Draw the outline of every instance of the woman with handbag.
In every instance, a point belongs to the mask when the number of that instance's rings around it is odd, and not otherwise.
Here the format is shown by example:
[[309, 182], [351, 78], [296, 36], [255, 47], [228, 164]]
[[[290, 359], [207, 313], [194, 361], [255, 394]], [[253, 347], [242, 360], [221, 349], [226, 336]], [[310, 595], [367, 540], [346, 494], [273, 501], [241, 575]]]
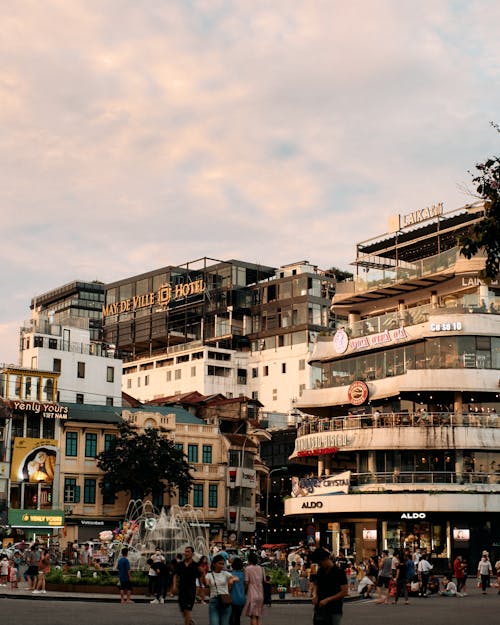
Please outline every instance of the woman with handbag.
[[202, 582], [210, 589], [209, 612], [209, 625], [229, 625], [229, 621], [231, 613], [231, 600], [230, 590], [233, 583], [238, 583], [239, 579], [224, 569], [225, 563], [223, 556], [217, 555], [213, 558], [211, 571], [202, 578]]

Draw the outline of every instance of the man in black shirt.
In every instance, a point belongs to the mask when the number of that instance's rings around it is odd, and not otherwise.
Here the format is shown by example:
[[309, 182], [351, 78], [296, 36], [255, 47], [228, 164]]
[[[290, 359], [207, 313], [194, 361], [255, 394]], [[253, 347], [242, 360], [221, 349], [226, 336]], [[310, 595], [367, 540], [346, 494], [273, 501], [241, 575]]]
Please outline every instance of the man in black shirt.
[[179, 563], [176, 568], [175, 572], [173, 592], [178, 594], [178, 601], [180, 609], [184, 616], [184, 625], [194, 625], [192, 618], [192, 612], [195, 601], [196, 593], [196, 581], [203, 575], [197, 563], [193, 560], [194, 550], [191, 546], [185, 548], [185, 556], [184, 561]]
[[348, 584], [345, 571], [338, 567], [335, 563], [327, 550], [320, 547], [312, 553], [312, 561], [318, 563], [318, 569], [317, 573], [312, 581], [312, 600], [314, 607], [314, 625], [340, 625], [342, 616], [342, 611], [343, 597], [347, 596], [348, 592]]

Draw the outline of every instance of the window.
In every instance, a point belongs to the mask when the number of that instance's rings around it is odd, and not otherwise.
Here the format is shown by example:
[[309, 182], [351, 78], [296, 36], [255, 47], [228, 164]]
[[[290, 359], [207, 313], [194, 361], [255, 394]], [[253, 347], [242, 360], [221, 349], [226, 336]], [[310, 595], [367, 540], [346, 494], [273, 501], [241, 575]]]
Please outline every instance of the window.
[[252, 399], [257, 400], [258, 400], [259, 396], [259, 395], [258, 391], [252, 391]]
[[216, 484], [209, 484], [208, 497], [208, 507], [211, 508], [217, 508], [218, 506], [218, 485]]
[[57, 358], [54, 358], [53, 361], [53, 371], [56, 372], [60, 373], [61, 371], [61, 359]]
[[80, 488], [77, 484], [76, 478], [68, 478], [66, 477], [64, 481], [64, 503], [80, 503]]
[[45, 438], [49, 438], [54, 439], [55, 437], [55, 420], [45, 419], [44, 418], [42, 422], [43, 428], [43, 437]]
[[181, 443], [175, 443], [175, 445], [174, 445], [176, 449], [183, 453], [183, 444]]
[[129, 379], [127, 379], [127, 382], [126, 387], [129, 389], [131, 389], [132, 385], [132, 381], [129, 377]]
[[180, 380], [182, 375], [182, 370], [180, 369], [176, 369], [174, 373], [175, 380]]
[[107, 451], [111, 449], [114, 444], [116, 440], [116, 435], [112, 434], [105, 434], [104, 437], [104, 451]]
[[252, 368], [252, 378], [257, 378], [258, 376], [258, 368]]
[[85, 458], [97, 458], [97, 433], [86, 433], [85, 438]]
[[107, 367], [107, 372], [106, 376], [107, 382], [114, 382], [114, 367], [110, 366]]
[[188, 462], [197, 463], [198, 461], [198, 445], [190, 444], [188, 446]]
[[179, 506], [184, 506], [188, 505], [189, 500], [188, 497], [188, 492], [186, 491], [180, 491], [179, 494]]
[[57, 339], [53, 338], [49, 338], [49, 349], [57, 349]]
[[77, 365], [77, 377], [80, 378], [85, 378], [85, 362], [78, 362]]
[[159, 491], [154, 491], [152, 494], [152, 500], [153, 506], [157, 507], [156, 508], [161, 510], [161, 507], [162, 509], [164, 503], [163, 498], [163, 492]]
[[286, 374], [286, 363], [282, 363], [281, 367], [283, 375], [285, 372]]
[[84, 395], [80, 393], [76, 393], [76, 403], [79, 404], [83, 404], [84, 402]]
[[172, 377], [172, 373], [171, 371], [167, 371], [166, 374], [166, 380], [167, 382], [171, 382]]
[[305, 370], [305, 359], [300, 359], [299, 362], [299, 370]]
[[203, 484], [194, 484], [193, 487], [193, 507], [197, 507], [202, 508], [204, 504], [203, 501]]
[[211, 464], [212, 462], [212, 445], [203, 445], [202, 448], [202, 462], [206, 464]]
[[139, 376], [137, 379], [137, 387], [140, 387], [141, 385], [141, 379]]
[[106, 406], [113, 406], [114, 404], [114, 398], [112, 397], [106, 397]]
[[84, 481], [84, 504], [95, 504], [96, 500], [96, 479], [90, 479], [86, 478]]
[[66, 432], [66, 441], [65, 456], [77, 457], [77, 452], [78, 432]]
[[103, 482], [103, 488], [102, 492], [103, 498], [103, 505], [110, 505], [114, 504], [115, 500], [115, 495], [111, 492], [110, 487], [110, 481], [105, 479]]
[[196, 377], [196, 366], [192, 366], [191, 369], [191, 377]]
[[269, 374], [269, 366], [265, 365], [263, 368], [263, 376], [268, 376]]
[[34, 347], [43, 347], [43, 337], [39, 336], [35, 336], [34, 339]]
[[144, 385], [147, 386], [149, 385], [149, 381], [150, 379], [149, 375], [146, 375], [144, 379]]

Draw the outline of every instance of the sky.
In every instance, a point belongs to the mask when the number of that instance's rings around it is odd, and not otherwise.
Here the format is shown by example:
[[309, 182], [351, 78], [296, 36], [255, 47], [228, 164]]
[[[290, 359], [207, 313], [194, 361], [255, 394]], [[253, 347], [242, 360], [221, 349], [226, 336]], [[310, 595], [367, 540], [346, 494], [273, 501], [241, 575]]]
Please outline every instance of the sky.
[[17, 363], [18, 328], [30, 315], [31, 297], [76, 279], [110, 282], [167, 265], [182, 264], [204, 256], [280, 266], [304, 259], [325, 269], [334, 265], [347, 270], [355, 255], [355, 243], [386, 232], [389, 218], [443, 201], [445, 213], [470, 202], [471, 174], [476, 163], [498, 153], [500, 137], [488, 123], [500, 120], [500, 3], [496, 0], [175, 0], [0, 0], [0, 198], [1, 202], [0, 289], [0, 362]]

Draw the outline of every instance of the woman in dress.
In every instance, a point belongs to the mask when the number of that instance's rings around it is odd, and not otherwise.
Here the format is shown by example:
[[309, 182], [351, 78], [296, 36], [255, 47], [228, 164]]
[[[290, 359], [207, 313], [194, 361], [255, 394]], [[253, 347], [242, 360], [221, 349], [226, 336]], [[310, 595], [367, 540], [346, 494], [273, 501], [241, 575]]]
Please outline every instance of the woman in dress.
[[245, 570], [245, 591], [247, 596], [247, 600], [244, 611], [245, 615], [250, 617], [250, 621], [251, 625], [260, 625], [263, 611], [263, 604], [264, 600], [263, 591], [263, 587], [264, 575], [262, 567], [258, 566], [258, 562], [257, 555], [252, 552], [248, 555], [248, 564]]

